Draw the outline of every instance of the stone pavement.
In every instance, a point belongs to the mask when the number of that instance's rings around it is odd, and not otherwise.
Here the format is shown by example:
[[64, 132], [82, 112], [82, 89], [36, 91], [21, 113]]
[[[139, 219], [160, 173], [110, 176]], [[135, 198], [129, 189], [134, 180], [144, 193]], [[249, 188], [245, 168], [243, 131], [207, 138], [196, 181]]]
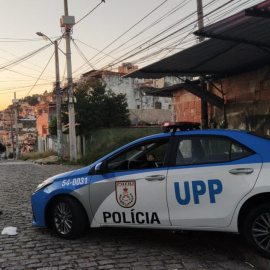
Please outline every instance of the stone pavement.
[[31, 216], [32, 218], [30, 199], [31, 194], [39, 183], [50, 176], [77, 168], [76, 166], [52, 165], [40, 165], [29, 162], [17, 161], [0, 161], [0, 208], [4, 213], [0, 218], [0, 232], [6, 227], [12, 226], [17, 228], [18, 236], [0, 235], [0, 269], [106, 269], [118, 269], [122, 270], [129, 269], [137, 270], [188, 269], [270, 269], [270, 262], [258, 256], [248, 249], [243, 241], [238, 235], [212, 232], [176, 232], [168, 230], [153, 230], [113, 228], [94, 229], [88, 230], [81, 238], [71, 241], [58, 238], [52, 231], [45, 228], [36, 228], [31, 225]]

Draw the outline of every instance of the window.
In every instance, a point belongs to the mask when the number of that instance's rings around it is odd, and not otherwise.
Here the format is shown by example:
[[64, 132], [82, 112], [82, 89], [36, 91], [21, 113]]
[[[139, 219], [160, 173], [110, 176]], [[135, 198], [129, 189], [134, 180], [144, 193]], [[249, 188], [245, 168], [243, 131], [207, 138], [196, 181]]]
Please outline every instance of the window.
[[231, 146], [231, 160], [235, 160], [243, 158], [250, 155], [250, 150], [247, 150], [247, 149], [240, 146], [234, 143], [232, 143]]
[[161, 102], [155, 102], [155, 109], [161, 109], [162, 107], [162, 106]]
[[111, 172], [119, 171], [136, 170], [147, 169], [151, 168], [164, 167], [164, 163], [168, 145], [169, 137], [151, 141], [144, 142], [137, 145], [127, 149], [116, 155], [108, 160], [108, 171]]
[[212, 163], [227, 162], [243, 158], [249, 156], [254, 153], [240, 144], [231, 140], [231, 139], [224, 137], [194, 137], [192, 138], [186, 138], [180, 139], [177, 150], [176, 161], [176, 165], [184, 165], [197, 164]]

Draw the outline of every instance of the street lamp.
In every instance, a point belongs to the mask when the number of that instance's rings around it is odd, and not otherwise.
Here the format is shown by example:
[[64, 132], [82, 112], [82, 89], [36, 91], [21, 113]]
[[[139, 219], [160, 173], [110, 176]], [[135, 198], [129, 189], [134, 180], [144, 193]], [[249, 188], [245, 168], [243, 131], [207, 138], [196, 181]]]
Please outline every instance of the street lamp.
[[57, 95], [57, 132], [58, 152], [58, 158], [61, 159], [63, 158], [62, 143], [62, 130], [61, 111], [61, 104], [60, 85], [59, 65], [58, 49], [63, 53], [65, 54], [58, 46], [57, 40], [53, 42], [49, 37], [44, 34], [40, 32], [35, 33], [39, 36], [40, 36], [46, 40], [49, 40], [55, 47], [55, 68], [56, 76], [55, 91]]
[[[42, 37], [43, 39], [47, 41], [48, 40], [53, 44], [55, 44], [55, 42], [54, 42], [46, 35], [41, 32], [36, 32], [37, 35]], [[58, 51], [59, 49], [66, 57], [66, 53], [64, 52], [58, 47]]]

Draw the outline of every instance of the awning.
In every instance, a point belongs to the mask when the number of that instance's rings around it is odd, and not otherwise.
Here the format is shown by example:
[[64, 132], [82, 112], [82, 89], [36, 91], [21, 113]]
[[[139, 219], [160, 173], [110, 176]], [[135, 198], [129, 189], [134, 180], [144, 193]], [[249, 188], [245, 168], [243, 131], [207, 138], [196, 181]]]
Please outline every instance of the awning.
[[186, 79], [184, 83], [176, 84], [168, 87], [160, 88], [146, 87], [142, 87], [141, 90], [145, 92], [146, 95], [154, 96], [167, 97], [172, 97], [174, 92], [179, 90], [184, 89], [204, 100], [215, 106], [219, 108], [222, 108], [224, 104], [224, 99], [206, 90], [201, 88], [198, 84], [199, 84], [199, 81], [191, 81], [187, 79]]
[[214, 24], [203, 28], [195, 34], [212, 38], [203, 42], [143, 68], [124, 76], [134, 78], [160, 78], [173, 75], [182, 76], [198, 76], [215, 75], [222, 77], [251, 71], [270, 64], [270, 14], [270, 0], [267, 0], [255, 6]]

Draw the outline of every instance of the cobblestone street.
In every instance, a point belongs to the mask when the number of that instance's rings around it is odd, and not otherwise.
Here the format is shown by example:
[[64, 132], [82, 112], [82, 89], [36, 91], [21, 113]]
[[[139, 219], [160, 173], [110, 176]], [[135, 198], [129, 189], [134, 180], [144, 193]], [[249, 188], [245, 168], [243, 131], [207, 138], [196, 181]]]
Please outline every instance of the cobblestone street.
[[123, 269], [143, 270], [148, 269], [270, 269], [270, 265], [268, 261], [258, 256], [247, 247], [239, 235], [209, 232], [175, 232], [168, 230], [120, 229], [95, 229], [89, 230], [77, 240], [61, 240], [50, 230], [42, 228], [36, 228], [31, 225], [32, 217], [30, 199], [31, 194], [39, 183], [50, 176], [77, 168], [76, 166], [56, 165], [38, 165], [31, 162], [13, 161], [0, 161], [0, 209], [4, 211], [0, 219], [0, 231], [9, 226], [17, 227], [18, 236], [0, 235], [0, 269]]

